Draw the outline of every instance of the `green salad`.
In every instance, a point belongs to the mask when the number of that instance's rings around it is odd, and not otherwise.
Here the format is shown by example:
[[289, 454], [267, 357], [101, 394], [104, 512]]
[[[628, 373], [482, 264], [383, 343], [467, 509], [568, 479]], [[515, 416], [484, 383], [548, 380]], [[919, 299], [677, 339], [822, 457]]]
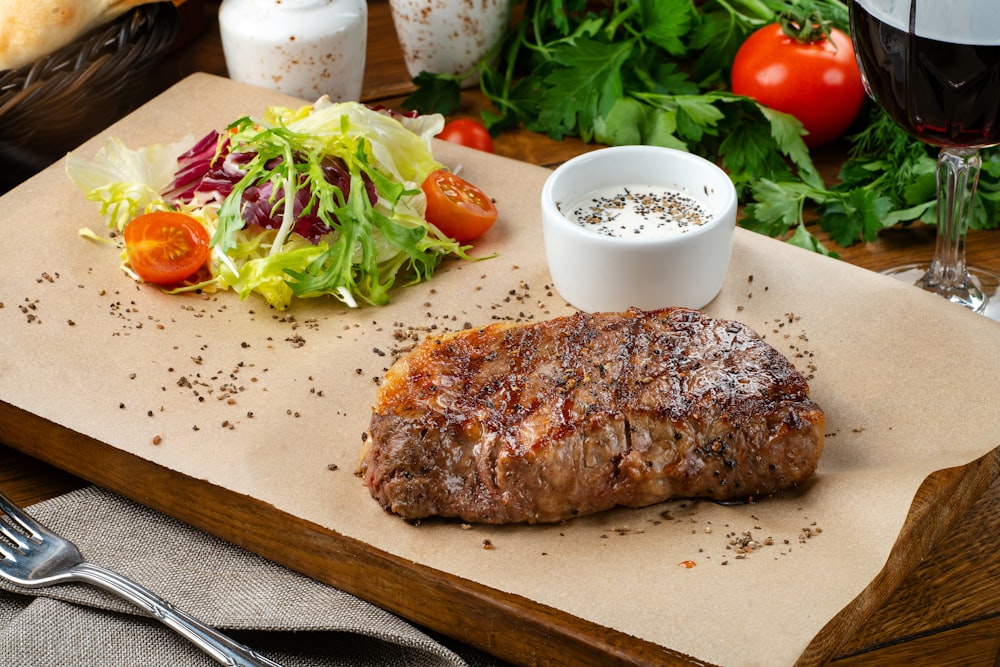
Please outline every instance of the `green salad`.
[[[275, 308], [285, 309], [295, 297], [332, 296], [350, 306], [386, 304], [395, 283], [410, 284], [429, 279], [445, 257], [469, 259], [467, 246], [447, 236], [426, 218], [427, 199], [421, 188], [428, 176], [445, 168], [433, 155], [430, 139], [441, 131], [445, 120], [439, 114], [403, 115], [351, 102], [332, 103], [325, 99], [304, 108], [268, 107], [262, 119], [242, 118], [199, 139], [133, 149], [112, 137], [91, 161], [72, 154], [66, 160], [66, 173], [89, 200], [97, 203], [122, 251], [122, 268], [136, 279], [159, 284], [169, 291], [234, 289], [243, 299], [256, 292]], [[202, 244], [207, 248], [205, 259], [191, 275], [177, 281], [177, 262]], [[205, 230], [176, 228], [170, 220], [194, 220]], [[172, 212], [181, 216], [148, 216], [159, 212]], [[125, 230], [135, 223], [131, 239]], [[140, 218], [148, 223], [138, 232]], [[208, 244], [196, 242], [203, 233]], [[84, 236], [99, 237], [84, 229]]]

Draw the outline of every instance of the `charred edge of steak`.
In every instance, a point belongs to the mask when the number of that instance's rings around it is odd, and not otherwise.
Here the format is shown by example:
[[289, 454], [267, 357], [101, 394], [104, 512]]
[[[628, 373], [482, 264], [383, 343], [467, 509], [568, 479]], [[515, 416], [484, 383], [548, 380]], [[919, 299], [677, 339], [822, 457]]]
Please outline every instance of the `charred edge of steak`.
[[533, 325], [499, 324], [428, 340], [390, 369], [376, 401], [360, 471], [373, 496], [387, 509], [411, 520], [436, 515], [483, 523], [550, 522], [621, 506], [639, 507], [682, 496], [728, 500], [767, 495], [795, 486], [814, 472], [823, 446], [824, 414], [809, 397], [808, 383], [789, 361], [743, 324], [713, 319], [697, 311], [677, 308], [648, 312], [633, 310], [623, 314], [578, 314]]

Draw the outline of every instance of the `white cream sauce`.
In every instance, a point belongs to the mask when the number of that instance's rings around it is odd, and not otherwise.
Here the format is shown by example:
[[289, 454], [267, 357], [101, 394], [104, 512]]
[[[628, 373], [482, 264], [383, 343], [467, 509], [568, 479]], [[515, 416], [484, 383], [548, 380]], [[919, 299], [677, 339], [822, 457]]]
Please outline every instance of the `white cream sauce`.
[[588, 230], [602, 235], [621, 238], [662, 238], [680, 234], [695, 228], [711, 220], [711, 214], [698, 200], [677, 190], [648, 185], [618, 185], [594, 190], [573, 201], [560, 205], [560, 209], [567, 218]]

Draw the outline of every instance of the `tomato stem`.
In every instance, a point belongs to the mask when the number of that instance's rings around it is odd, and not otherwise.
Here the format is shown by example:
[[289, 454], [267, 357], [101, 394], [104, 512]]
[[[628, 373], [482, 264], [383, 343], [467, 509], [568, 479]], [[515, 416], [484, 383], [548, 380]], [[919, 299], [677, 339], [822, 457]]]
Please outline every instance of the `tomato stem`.
[[830, 21], [826, 19], [818, 12], [814, 11], [803, 17], [791, 10], [780, 14], [779, 20], [783, 33], [800, 43], [814, 43], [829, 39], [832, 26]]

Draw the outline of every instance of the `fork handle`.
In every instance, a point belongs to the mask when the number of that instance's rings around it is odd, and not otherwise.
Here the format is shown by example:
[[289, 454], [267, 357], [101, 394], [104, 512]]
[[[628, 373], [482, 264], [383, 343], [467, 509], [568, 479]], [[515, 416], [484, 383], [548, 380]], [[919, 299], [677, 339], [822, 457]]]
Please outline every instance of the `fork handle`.
[[155, 618], [181, 635], [200, 648], [218, 662], [231, 667], [280, 667], [282, 666], [244, 645], [237, 642], [174, 606], [151, 591], [128, 578], [99, 566], [84, 562], [77, 565], [72, 569], [72, 580], [92, 584], [131, 602], [149, 613]]

